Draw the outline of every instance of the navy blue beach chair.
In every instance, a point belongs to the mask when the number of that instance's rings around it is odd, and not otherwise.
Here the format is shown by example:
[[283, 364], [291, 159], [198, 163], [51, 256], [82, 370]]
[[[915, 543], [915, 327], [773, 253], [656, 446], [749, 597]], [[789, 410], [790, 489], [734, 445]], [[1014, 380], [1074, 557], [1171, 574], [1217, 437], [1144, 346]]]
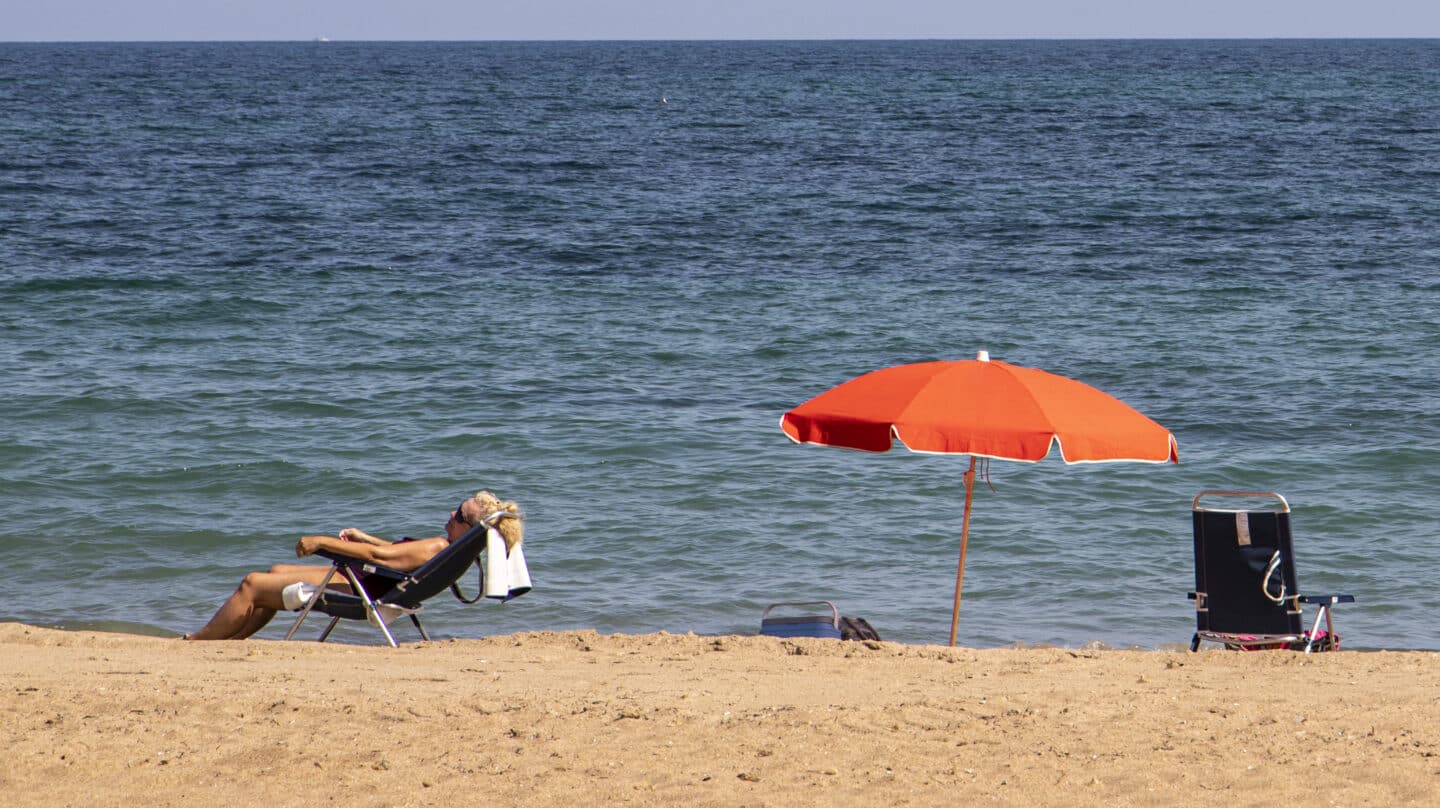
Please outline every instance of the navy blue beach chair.
[[[316, 553], [332, 561], [332, 566], [318, 591], [307, 603], [285, 637], [291, 639], [312, 611], [318, 611], [333, 618], [317, 640], [323, 643], [342, 619], [367, 621], [378, 627], [392, 648], [398, 645], [386, 622], [401, 613], [408, 616], [425, 642], [430, 638], [419, 618], [423, 602], [449, 588], [463, 603], [476, 603], [484, 594], [483, 582], [474, 598], [465, 598], [459, 587], [459, 580], [473, 564], [483, 571], [480, 554], [486, 550], [488, 527], [507, 513], [498, 512], [489, 516], [416, 570], [408, 572], [397, 570], [327, 551]], [[361, 585], [359, 574], [395, 580], [394, 587], [373, 599]], [[336, 575], [340, 575], [350, 584], [350, 593], [328, 589], [328, 584]]]
[[[1219, 643], [1227, 648], [1245, 650], [1277, 649], [1338, 650], [1340, 639], [1334, 630], [1331, 611], [1336, 604], [1355, 602], [1352, 595], [1300, 595], [1296, 580], [1288, 502], [1277, 492], [1206, 491], [1198, 493], [1192, 501], [1196, 589], [1188, 595], [1196, 604], [1197, 628], [1190, 647], [1195, 652], [1202, 642]], [[1269, 506], [1255, 509], [1232, 507], [1207, 507], [1201, 500], [1214, 500], [1227, 497], [1231, 503], [1266, 501]], [[1302, 603], [1319, 607], [1309, 631], [1302, 626]]]

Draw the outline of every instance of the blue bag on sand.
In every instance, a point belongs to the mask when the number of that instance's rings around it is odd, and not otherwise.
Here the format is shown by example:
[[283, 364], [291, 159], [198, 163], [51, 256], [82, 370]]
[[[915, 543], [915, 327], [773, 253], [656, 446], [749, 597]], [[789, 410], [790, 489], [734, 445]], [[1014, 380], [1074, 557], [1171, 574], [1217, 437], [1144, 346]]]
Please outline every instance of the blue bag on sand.
[[[852, 617], [842, 617], [832, 601], [806, 601], [802, 602], [784, 602], [771, 604], [762, 612], [760, 634], [765, 636], [782, 637], [808, 637], [853, 640], [880, 640], [879, 634], [864, 618]], [[817, 614], [783, 617], [772, 617], [770, 613], [778, 608], [788, 609], [809, 606], [824, 606], [829, 614]]]

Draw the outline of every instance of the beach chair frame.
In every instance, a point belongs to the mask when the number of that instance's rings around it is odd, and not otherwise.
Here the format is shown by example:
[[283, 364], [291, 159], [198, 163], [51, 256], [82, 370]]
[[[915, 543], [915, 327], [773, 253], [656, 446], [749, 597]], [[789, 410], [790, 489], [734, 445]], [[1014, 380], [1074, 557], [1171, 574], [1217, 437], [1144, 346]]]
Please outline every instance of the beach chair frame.
[[[285, 640], [291, 640], [313, 610], [332, 617], [316, 641], [324, 642], [342, 619], [364, 620], [378, 627], [391, 647], [399, 647], [380, 607], [393, 606], [409, 618], [424, 641], [430, 641], [430, 637], [419, 617], [423, 602], [449, 588], [461, 602], [475, 603], [481, 595], [469, 600], [459, 591], [458, 580], [473, 564], [481, 570], [483, 595], [483, 565], [479, 556], [486, 548], [488, 528], [508, 513], [497, 512], [488, 516], [422, 566], [409, 572], [394, 569], [324, 550], [316, 554], [331, 561], [332, 565], [315, 596], [309, 600], [286, 635]], [[359, 573], [390, 578], [396, 581], [394, 588], [373, 599], [360, 584]], [[351, 592], [343, 592], [327, 588], [338, 574], [349, 583]]]
[[[1197, 626], [1190, 649], [1197, 652], [1202, 642], [1218, 643], [1229, 649], [1250, 650], [1303, 648], [1304, 652], [1339, 649], [1339, 637], [1334, 631], [1332, 611], [1336, 604], [1355, 602], [1349, 594], [1301, 595], [1296, 580], [1289, 503], [1277, 492], [1206, 490], [1196, 494], [1191, 505], [1196, 569], [1195, 588], [1188, 596], [1195, 601]], [[1206, 507], [1203, 499], [1268, 500], [1268, 508]], [[1302, 603], [1319, 607], [1309, 631], [1303, 630]], [[1319, 631], [1322, 620], [1326, 631]]]

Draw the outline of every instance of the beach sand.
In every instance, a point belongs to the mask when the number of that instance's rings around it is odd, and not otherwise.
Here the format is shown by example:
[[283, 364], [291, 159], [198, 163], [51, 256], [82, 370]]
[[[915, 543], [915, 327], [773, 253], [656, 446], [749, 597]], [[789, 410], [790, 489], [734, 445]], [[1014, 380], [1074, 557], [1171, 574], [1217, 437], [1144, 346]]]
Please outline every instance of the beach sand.
[[959, 805], [1134, 805], [1433, 804], [1440, 796], [1440, 655], [1427, 652], [1258, 653], [1065, 649], [968, 649], [800, 639], [544, 632], [388, 648], [272, 641], [198, 643], [125, 635], [51, 630], [0, 623], [0, 734], [5, 752], [0, 791], [12, 806], [246, 803], [384, 805]]

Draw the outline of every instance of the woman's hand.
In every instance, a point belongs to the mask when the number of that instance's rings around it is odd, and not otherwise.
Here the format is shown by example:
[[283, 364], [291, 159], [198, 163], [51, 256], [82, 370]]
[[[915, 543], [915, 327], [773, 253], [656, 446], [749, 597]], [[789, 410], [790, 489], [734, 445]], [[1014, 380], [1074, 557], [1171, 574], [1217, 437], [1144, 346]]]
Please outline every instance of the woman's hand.
[[317, 536], [302, 536], [298, 542], [295, 549], [297, 557], [306, 557], [314, 554], [322, 547], [322, 540], [331, 537]]

